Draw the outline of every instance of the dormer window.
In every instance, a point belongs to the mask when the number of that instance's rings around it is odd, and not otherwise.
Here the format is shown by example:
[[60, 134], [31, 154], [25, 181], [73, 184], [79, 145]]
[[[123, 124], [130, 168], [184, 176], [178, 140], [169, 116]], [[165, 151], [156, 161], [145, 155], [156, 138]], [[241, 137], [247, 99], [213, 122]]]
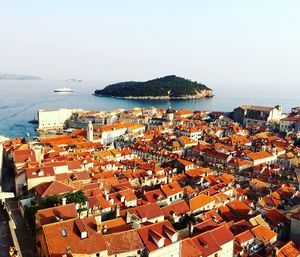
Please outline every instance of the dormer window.
[[75, 224], [76, 224], [78, 231], [79, 229], [80, 234], [80, 238], [83, 239], [88, 237], [88, 233], [87, 229], [85, 225], [81, 219], [77, 219], [76, 221], [75, 219]]
[[164, 232], [168, 237], [171, 241], [173, 243], [177, 241], [178, 239], [178, 233], [169, 227], [168, 227], [164, 225], [163, 226], [163, 230]]
[[159, 248], [163, 247], [165, 242], [165, 238], [161, 235], [155, 231], [151, 229], [150, 228], [149, 233], [150, 236], [157, 246]]

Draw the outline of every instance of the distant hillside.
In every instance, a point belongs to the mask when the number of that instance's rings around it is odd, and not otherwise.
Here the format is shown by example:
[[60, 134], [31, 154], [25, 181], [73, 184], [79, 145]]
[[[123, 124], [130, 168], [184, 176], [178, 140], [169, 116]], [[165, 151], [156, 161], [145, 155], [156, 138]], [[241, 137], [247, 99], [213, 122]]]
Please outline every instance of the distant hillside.
[[27, 75], [23, 75], [9, 74], [1, 74], [0, 72], [0, 80], [41, 80], [41, 78], [36, 76]]
[[128, 82], [123, 82], [109, 85], [103, 89], [95, 91], [95, 95], [100, 96], [109, 96], [130, 99], [193, 99], [205, 97], [211, 97], [214, 95], [211, 89], [204, 85], [184, 78], [178, 77], [173, 75], [163, 77], [151, 80], [144, 82], [136, 82], [132, 81]]

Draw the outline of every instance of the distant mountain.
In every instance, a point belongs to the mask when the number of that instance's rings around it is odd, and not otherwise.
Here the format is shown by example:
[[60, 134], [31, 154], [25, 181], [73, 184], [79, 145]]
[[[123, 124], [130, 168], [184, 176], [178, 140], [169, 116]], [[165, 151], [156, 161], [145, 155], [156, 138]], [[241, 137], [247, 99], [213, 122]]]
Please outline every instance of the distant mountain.
[[41, 78], [36, 76], [26, 75], [9, 74], [1, 74], [0, 72], [0, 80], [41, 80]]
[[122, 82], [106, 86], [104, 89], [94, 91], [96, 96], [108, 96], [129, 99], [194, 99], [206, 97], [212, 97], [214, 94], [212, 90], [206, 86], [197, 82], [196, 82], [183, 78], [173, 75], [163, 77], [151, 80], [144, 82], [136, 82], [132, 81], [128, 82]]

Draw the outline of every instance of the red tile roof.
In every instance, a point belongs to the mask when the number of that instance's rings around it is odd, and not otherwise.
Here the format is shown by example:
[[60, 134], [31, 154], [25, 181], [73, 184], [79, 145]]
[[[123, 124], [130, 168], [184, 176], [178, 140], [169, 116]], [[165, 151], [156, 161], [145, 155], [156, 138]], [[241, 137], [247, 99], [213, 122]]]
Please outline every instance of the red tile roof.
[[37, 211], [37, 219], [39, 219], [41, 225], [44, 225], [52, 223], [57, 222], [60, 220], [64, 220], [73, 219], [77, 217], [78, 215], [74, 203], [69, 203], [71, 204], [62, 205], [49, 208], [40, 210]]
[[183, 192], [183, 190], [179, 184], [179, 183], [175, 181], [176, 182], [172, 182], [162, 186], [161, 189], [166, 196], [168, 197], [178, 193]]
[[143, 218], [152, 219], [164, 216], [164, 214], [160, 208], [159, 207], [157, 203], [150, 203], [148, 204], [147, 204], [124, 210], [126, 214], [126, 212], [128, 212], [137, 216], [142, 219]]
[[226, 225], [222, 225], [208, 232], [213, 236], [217, 243], [221, 246], [229, 242], [234, 240], [234, 236], [230, 230], [228, 229]]
[[[170, 232], [175, 234], [177, 233], [174, 229], [169, 221], [164, 221], [157, 223], [146, 226], [138, 229], [138, 232], [142, 240], [149, 251], [150, 252], [158, 249], [157, 245], [151, 236], [152, 233], [152, 236], [162, 237], [165, 239], [164, 242], [164, 246], [166, 246], [172, 244], [172, 242], [169, 237], [168, 235]], [[177, 241], [181, 240], [180, 236], [178, 234], [178, 240], [175, 241]]]
[[195, 197], [190, 199], [189, 202], [189, 206], [191, 210], [191, 211], [195, 211], [204, 206], [214, 201], [214, 199], [213, 198], [209, 196], [204, 194], [201, 194]]
[[141, 239], [137, 230], [130, 230], [132, 231], [127, 231], [106, 235], [104, 235], [104, 238], [106, 246], [107, 247], [109, 256], [113, 255], [122, 254], [129, 252], [140, 250], [143, 250], [144, 246], [143, 242]]
[[177, 217], [179, 217], [189, 212], [190, 210], [190, 209], [187, 204], [184, 200], [177, 202], [161, 208], [161, 209], [165, 215], [166, 216], [173, 216], [173, 212]]
[[185, 238], [187, 239], [182, 240], [181, 253], [181, 257], [202, 257], [203, 255], [200, 251], [200, 249], [198, 248], [196, 243], [194, 243], [194, 240], [189, 238]]
[[252, 234], [250, 230], [247, 230], [235, 236], [236, 237], [236, 241], [240, 244], [245, 243], [253, 239], [254, 239], [254, 235]]
[[216, 241], [209, 231], [208, 231], [194, 237], [190, 239], [199, 250], [203, 257], [207, 257], [212, 255], [220, 251], [221, 249], [221, 247]]
[[277, 233], [262, 225], [259, 225], [251, 229], [251, 232], [261, 241], [266, 244], [270, 243], [272, 239], [273, 240], [277, 237]]
[[76, 219], [46, 225], [42, 227], [42, 228], [48, 248], [49, 254], [58, 254], [62, 255], [67, 253], [67, 249], [69, 248], [72, 254], [95, 254], [106, 250], [105, 242], [102, 234], [96, 232], [96, 223], [94, 217], [88, 217], [81, 220], [86, 228], [88, 236], [87, 238], [81, 239], [77, 226], [75, 222]]
[[282, 247], [279, 250], [276, 255], [278, 257], [299, 257], [300, 255], [300, 251], [296, 248], [295, 244], [291, 241], [290, 242], [286, 244]]
[[160, 199], [161, 200], [165, 200], [166, 198], [162, 191], [159, 189], [154, 190], [148, 191], [144, 193], [144, 197], [145, 197], [147, 201], [151, 203], [159, 201], [158, 200], [159, 197]]
[[75, 188], [65, 184], [58, 181], [54, 181], [52, 182], [48, 182], [42, 183], [34, 187], [35, 192], [40, 196], [38, 197], [43, 197], [53, 195], [61, 194], [75, 191]]
[[280, 213], [278, 209], [274, 208], [273, 208], [267, 212], [266, 217], [268, 222], [271, 223], [272, 226], [279, 226], [279, 223], [283, 223], [284, 224], [289, 222], [289, 220], [281, 213]]
[[253, 160], [257, 160], [271, 157], [274, 156], [271, 153], [264, 151], [260, 152], [255, 152], [247, 154], [249, 158]]

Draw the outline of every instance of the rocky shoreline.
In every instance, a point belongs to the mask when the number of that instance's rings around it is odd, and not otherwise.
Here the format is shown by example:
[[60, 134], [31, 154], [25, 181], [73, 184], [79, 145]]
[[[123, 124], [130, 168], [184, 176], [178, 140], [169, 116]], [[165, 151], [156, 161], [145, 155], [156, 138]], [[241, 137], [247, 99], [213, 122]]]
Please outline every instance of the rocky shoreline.
[[200, 90], [202, 91], [197, 91], [195, 95], [187, 95], [178, 97], [166, 96], [123, 96], [125, 97], [108, 95], [98, 94], [93, 94], [96, 96], [104, 96], [122, 99], [135, 100], [178, 100], [189, 100], [205, 98], [209, 98], [214, 96], [214, 94], [212, 90]]

